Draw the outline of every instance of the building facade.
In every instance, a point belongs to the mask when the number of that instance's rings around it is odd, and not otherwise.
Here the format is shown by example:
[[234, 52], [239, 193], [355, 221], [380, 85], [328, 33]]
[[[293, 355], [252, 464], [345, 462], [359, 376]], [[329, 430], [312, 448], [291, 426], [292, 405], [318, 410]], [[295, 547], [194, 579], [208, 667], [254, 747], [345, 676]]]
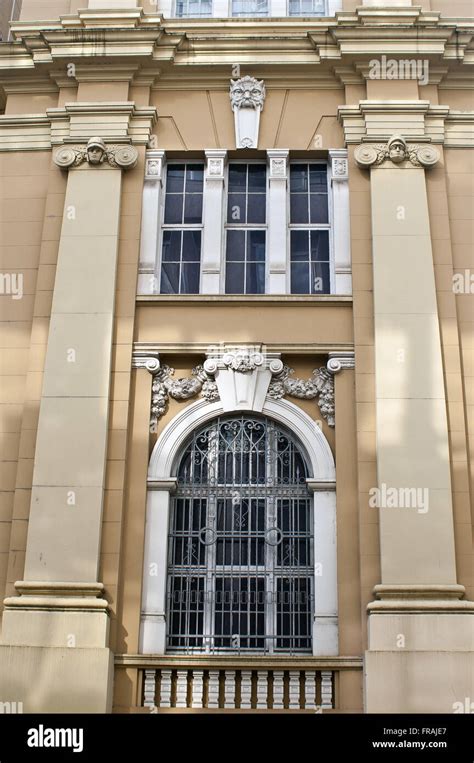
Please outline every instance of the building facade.
[[474, 700], [473, 460], [474, 412], [473, 100], [474, 20], [470, 0], [368, 1], [338, 0], [22, 0], [9, 10], [11, 38], [0, 45], [0, 153], [2, 248], [0, 592], [3, 600], [0, 647], [0, 702], [22, 702], [25, 712], [232, 712], [236, 710], [308, 712], [458, 712]]

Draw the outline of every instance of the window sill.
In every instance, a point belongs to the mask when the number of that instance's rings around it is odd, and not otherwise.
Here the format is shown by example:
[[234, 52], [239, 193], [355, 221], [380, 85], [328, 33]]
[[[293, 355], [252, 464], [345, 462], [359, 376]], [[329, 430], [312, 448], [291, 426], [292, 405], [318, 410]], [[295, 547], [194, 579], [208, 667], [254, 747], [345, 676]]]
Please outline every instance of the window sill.
[[285, 294], [281, 295], [276, 294], [254, 295], [201, 294], [169, 295], [156, 294], [152, 295], [137, 295], [136, 301], [140, 303], [176, 303], [193, 302], [252, 303], [256, 302], [261, 303], [312, 303], [316, 304], [321, 303], [336, 305], [352, 303], [353, 299], [352, 295], [339, 295], [335, 294], [321, 295], [289, 295]]

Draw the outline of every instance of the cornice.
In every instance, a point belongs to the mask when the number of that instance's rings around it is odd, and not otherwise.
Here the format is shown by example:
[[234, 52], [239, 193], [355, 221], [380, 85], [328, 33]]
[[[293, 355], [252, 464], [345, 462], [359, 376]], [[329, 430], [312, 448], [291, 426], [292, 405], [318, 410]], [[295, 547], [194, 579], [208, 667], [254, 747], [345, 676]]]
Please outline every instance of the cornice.
[[[134, 341], [133, 352], [135, 358], [153, 358], [162, 355], [205, 355], [209, 348], [209, 342], [183, 342], [171, 343]], [[332, 354], [333, 356], [354, 355], [354, 348], [352, 344], [342, 343], [296, 343], [268, 343], [264, 345], [267, 352], [274, 353], [315, 356]], [[142, 367], [140, 364], [132, 367]]]
[[22, 115], [0, 115], [0, 152], [13, 151], [30, 151], [47, 150], [51, 148], [51, 120], [44, 114], [24, 114]]
[[378, 54], [420, 57], [433, 56], [440, 62], [474, 63], [474, 20], [441, 18], [439, 13], [425, 12], [416, 7], [387, 9], [364, 7], [352, 12], [339, 12], [331, 19], [250, 18], [163, 19], [160, 14], [144, 14], [143, 9], [111, 10], [82, 10], [53, 21], [31, 22], [27, 21], [15, 22], [12, 26], [13, 44], [5, 45], [0, 53], [0, 69], [6, 67], [23, 68], [41, 64], [69, 62], [99, 54], [109, 59], [126, 56], [128, 61], [167, 61], [176, 65], [234, 64], [237, 59], [241, 65], [283, 64], [292, 65], [322, 62], [345, 64], [348, 60], [369, 58]]
[[50, 108], [45, 111], [51, 122], [51, 145], [58, 145], [69, 142], [85, 141], [98, 131], [105, 140], [146, 145], [150, 138], [151, 130], [158, 118], [156, 107], [138, 107], [132, 102], [72, 102], [58, 108]]
[[155, 107], [138, 107], [132, 102], [93, 102], [91, 103], [67, 103], [59, 108], [50, 108], [43, 114], [0, 115], [0, 152], [9, 151], [27, 151], [48, 149], [65, 144], [77, 144], [86, 143], [89, 138], [99, 133], [107, 142], [141, 145], [148, 145], [152, 128], [156, 122], [158, 115]]
[[[338, 110], [339, 120], [343, 126], [346, 144], [386, 141], [392, 134], [402, 131], [405, 137], [412, 141], [442, 144], [447, 148], [474, 148], [474, 111], [468, 112], [453, 110], [445, 105], [432, 105], [429, 101], [415, 100], [372, 101], [365, 100], [356, 105], [341, 105]], [[401, 124], [400, 115], [404, 118]]]

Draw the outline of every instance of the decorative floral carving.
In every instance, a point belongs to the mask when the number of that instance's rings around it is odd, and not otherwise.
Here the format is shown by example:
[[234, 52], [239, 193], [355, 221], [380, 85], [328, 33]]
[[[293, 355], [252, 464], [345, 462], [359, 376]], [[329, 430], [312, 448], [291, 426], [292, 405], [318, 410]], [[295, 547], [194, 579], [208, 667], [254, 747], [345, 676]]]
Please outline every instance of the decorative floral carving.
[[223, 356], [222, 360], [225, 366], [237, 372], [244, 373], [255, 370], [255, 369], [263, 364], [264, 360], [262, 353], [258, 352], [250, 352], [244, 349], [225, 353]]
[[334, 158], [332, 162], [332, 173], [333, 179], [347, 179], [348, 175], [348, 160], [344, 158]]
[[355, 151], [355, 159], [359, 166], [366, 168], [372, 166], [378, 166], [386, 161], [390, 161], [395, 164], [401, 164], [407, 161], [416, 167], [423, 167], [428, 168], [434, 166], [438, 161], [440, 156], [438, 151], [434, 146], [428, 145], [409, 145], [405, 139], [399, 135], [393, 135], [386, 145], [379, 144], [371, 145], [360, 145]]
[[200, 394], [211, 403], [219, 398], [216, 382], [204, 369], [202, 364], [192, 369], [192, 377], [174, 378], [175, 369], [165, 365], [160, 367], [153, 377], [152, 390], [151, 417], [151, 428], [156, 427], [157, 421], [165, 412], [169, 396], [177, 400], [186, 400]]
[[287, 395], [301, 399], [314, 399], [318, 398], [318, 405], [323, 417], [332, 428], [335, 424], [334, 413], [335, 412], [334, 401], [334, 382], [333, 375], [324, 367], [318, 368], [314, 370], [311, 377], [307, 380], [292, 377], [294, 370], [284, 365], [281, 373], [276, 376], [270, 383], [268, 391], [268, 396], [274, 399], [280, 399]]
[[270, 173], [272, 177], [280, 177], [285, 178], [287, 173], [286, 158], [271, 158], [270, 163]]
[[208, 158], [208, 175], [214, 177], [223, 177], [224, 169], [224, 162], [223, 158]]
[[138, 154], [136, 149], [130, 145], [106, 145], [102, 138], [98, 137], [93, 137], [88, 142], [86, 146], [63, 146], [55, 153], [54, 158], [55, 163], [63, 169], [69, 169], [80, 165], [85, 162], [92, 166], [97, 166], [107, 161], [110, 166], [125, 169], [133, 168], [136, 164], [138, 159]]
[[[193, 368], [190, 376], [176, 379], [174, 368], [160, 365], [158, 353], [148, 348], [135, 350], [132, 360], [133, 368], [146, 368], [153, 375], [150, 429], [155, 432], [158, 420], [165, 413], [169, 399], [186, 400], [199, 395], [209, 402], [221, 401], [224, 410], [236, 409], [229, 398], [229, 389], [234, 390], [234, 383], [228, 380], [235, 374], [242, 374], [238, 387], [240, 404], [244, 399], [242, 383], [249, 385], [249, 400], [255, 405], [256, 398], [260, 399], [260, 405], [251, 409], [261, 411], [266, 397], [277, 400], [287, 395], [301, 399], [317, 399], [321, 414], [332, 428], [335, 423], [334, 375], [345, 369], [354, 368], [354, 353], [350, 351], [331, 352], [326, 367], [316, 368], [309, 379], [294, 378], [294, 370], [285, 365], [276, 353], [265, 354], [259, 347], [247, 346], [227, 347], [212, 347], [204, 363]], [[258, 385], [263, 385], [258, 393]]]
[[259, 81], [255, 78], [250, 76], [246, 76], [237, 80], [231, 80], [230, 87], [230, 97], [232, 110], [244, 108], [249, 108], [262, 110], [266, 95], [264, 80]]

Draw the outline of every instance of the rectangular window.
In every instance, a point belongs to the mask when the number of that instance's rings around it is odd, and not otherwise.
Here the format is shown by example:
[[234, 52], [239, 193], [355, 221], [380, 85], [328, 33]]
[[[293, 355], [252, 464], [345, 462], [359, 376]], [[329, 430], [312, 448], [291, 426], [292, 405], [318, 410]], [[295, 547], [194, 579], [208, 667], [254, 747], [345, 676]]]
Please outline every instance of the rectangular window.
[[268, 16], [268, 0], [232, 0], [232, 16]]
[[265, 164], [230, 164], [229, 169], [227, 208], [226, 267], [225, 290], [227, 294], [265, 294], [266, 200], [266, 188], [267, 184]]
[[329, 294], [331, 289], [330, 258], [328, 185], [327, 164], [295, 164], [290, 165], [290, 252], [291, 274], [291, 294]]
[[326, 13], [325, 0], [289, 0], [289, 16], [324, 16]]
[[173, 164], [168, 166], [167, 172], [162, 244], [160, 290], [161, 294], [199, 294], [202, 226], [203, 180], [204, 168], [202, 164]]
[[182, 18], [185, 17], [207, 17], [212, 16], [212, 0], [176, 0], [176, 17]]

